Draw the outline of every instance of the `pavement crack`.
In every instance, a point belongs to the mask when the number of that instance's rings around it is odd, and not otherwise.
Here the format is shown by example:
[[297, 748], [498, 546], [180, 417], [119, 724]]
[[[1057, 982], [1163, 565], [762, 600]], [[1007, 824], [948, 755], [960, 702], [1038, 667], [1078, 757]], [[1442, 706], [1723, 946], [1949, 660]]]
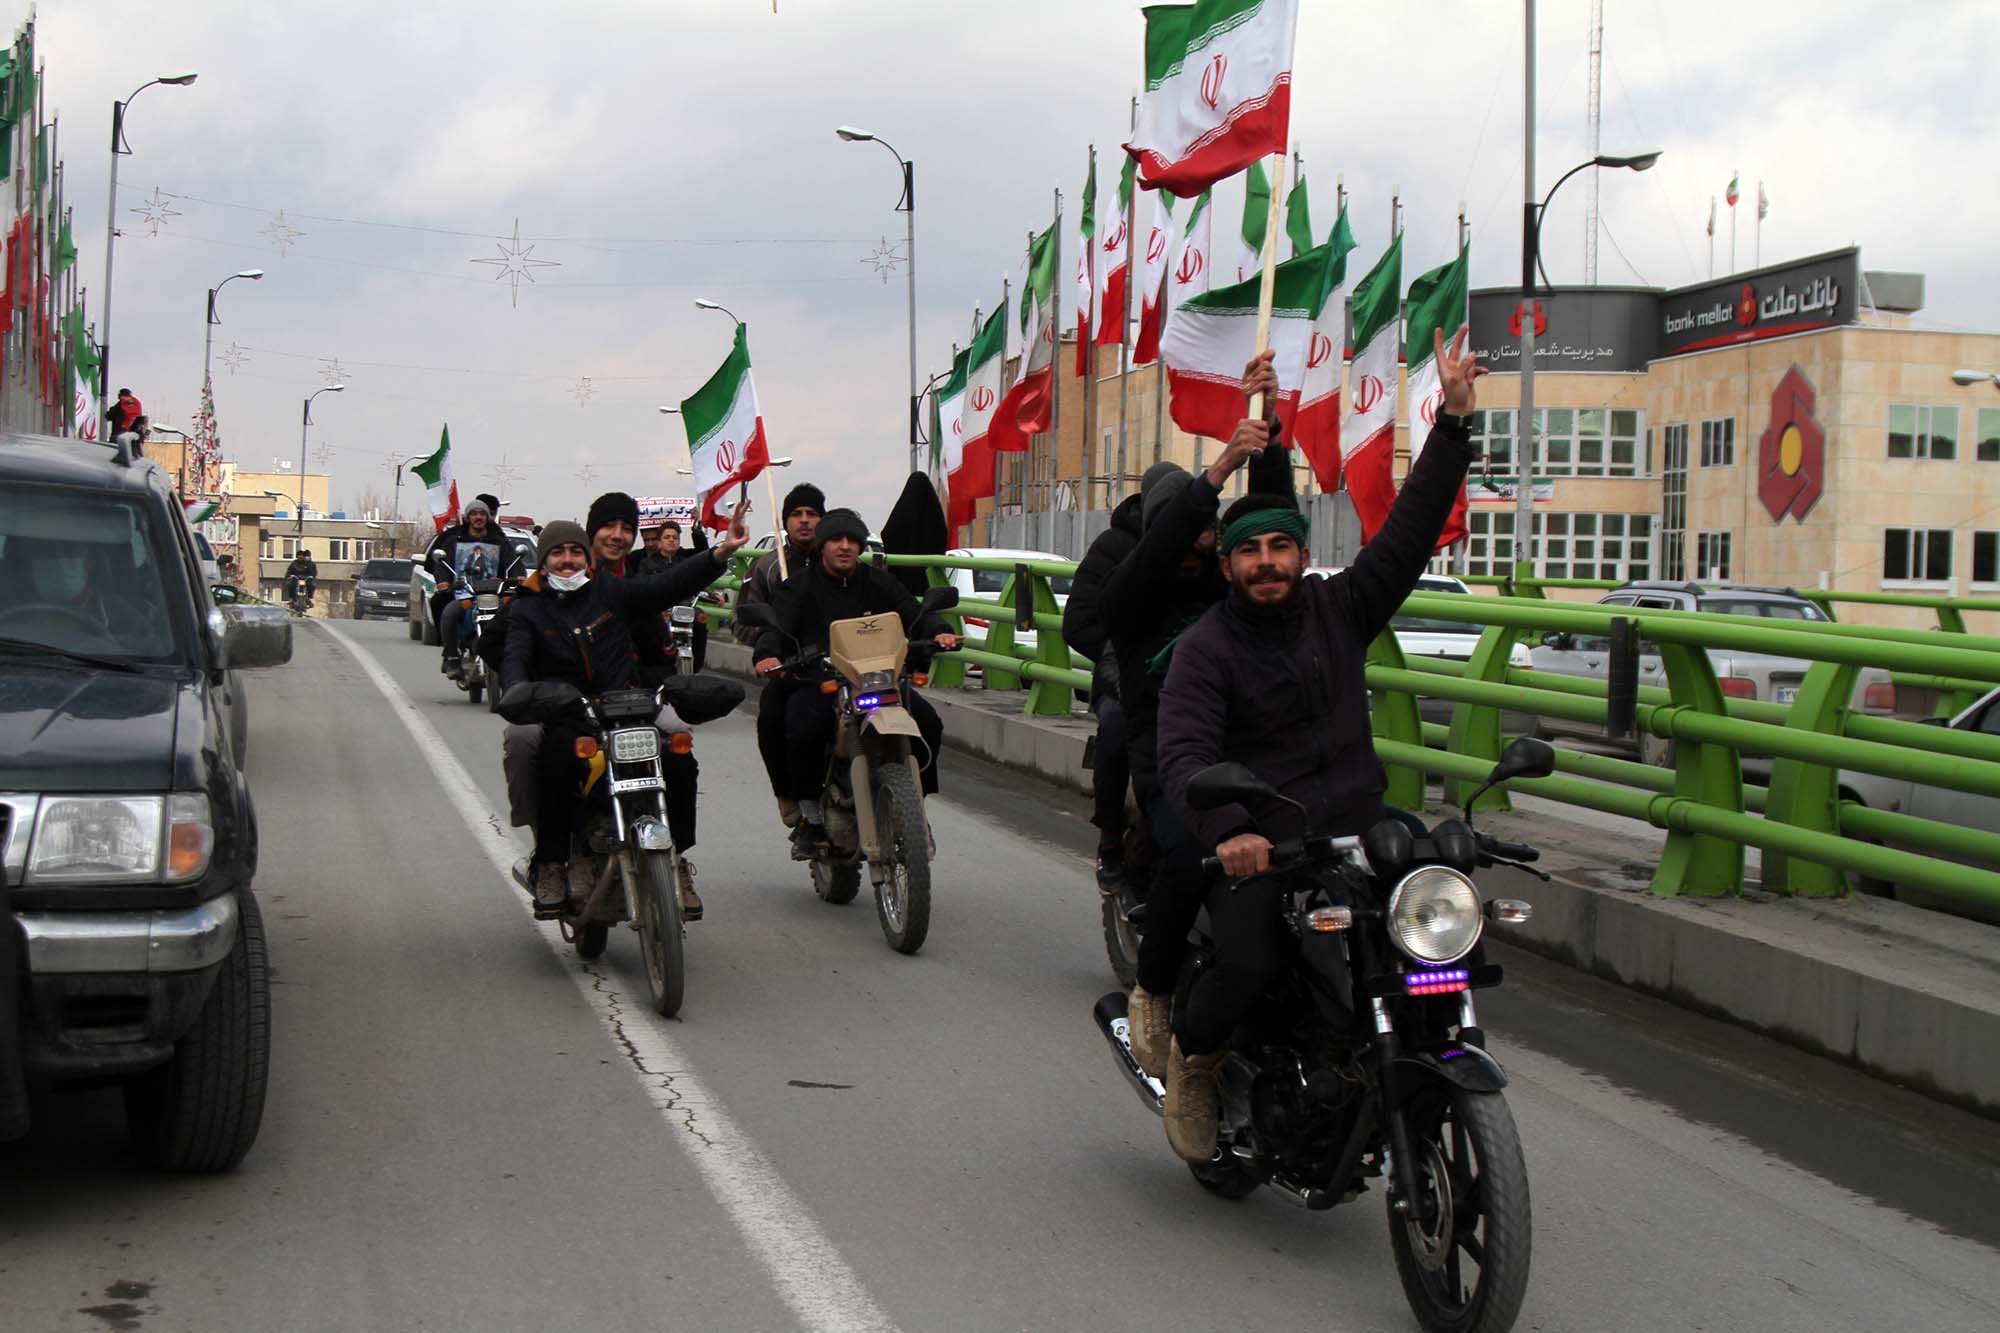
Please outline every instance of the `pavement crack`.
[[684, 1091], [676, 1081], [677, 1072], [652, 1068], [625, 1026], [625, 1007], [621, 992], [609, 984], [609, 979], [599, 967], [586, 968], [591, 977], [593, 991], [602, 1001], [614, 1038], [623, 1050], [629, 1062], [656, 1091], [657, 1103], [662, 1111], [669, 1114], [687, 1134], [709, 1149], [717, 1146], [698, 1122], [698, 1106], [686, 1097]]

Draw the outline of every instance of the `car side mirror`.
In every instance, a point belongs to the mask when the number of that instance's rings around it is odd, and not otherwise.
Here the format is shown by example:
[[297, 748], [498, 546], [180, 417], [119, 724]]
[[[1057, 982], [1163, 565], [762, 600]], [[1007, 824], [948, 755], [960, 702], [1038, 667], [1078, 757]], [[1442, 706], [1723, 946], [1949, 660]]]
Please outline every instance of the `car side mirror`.
[[234, 604], [242, 600], [241, 591], [232, 585], [224, 584], [211, 585], [211, 594], [214, 601], [219, 605]]
[[292, 634], [291, 617], [283, 608], [238, 603], [221, 612], [224, 622], [222, 639], [225, 666], [231, 669], [251, 669], [283, 665], [292, 657]]
[[919, 617], [955, 607], [959, 599], [958, 589], [950, 585], [938, 585], [928, 589], [920, 602]]
[[1550, 631], [1543, 634], [1540, 641], [1542, 646], [1559, 651], [1569, 651], [1575, 648], [1575, 640], [1571, 634], [1561, 631]]
[[1202, 770], [1189, 782], [1185, 799], [1192, 809], [1207, 811], [1233, 804], [1251, 805], [1284, 799], [1278, 791], [1258, 777], [1246, 766], [1237, 762], [1225, 762]]

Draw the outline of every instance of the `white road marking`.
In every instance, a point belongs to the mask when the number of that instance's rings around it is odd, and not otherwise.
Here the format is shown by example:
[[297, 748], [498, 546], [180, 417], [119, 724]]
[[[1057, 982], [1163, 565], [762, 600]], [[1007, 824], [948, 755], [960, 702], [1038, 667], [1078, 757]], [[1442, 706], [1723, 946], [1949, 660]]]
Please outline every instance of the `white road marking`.
[[[894, 1325], [776, 1169], [708, 1089], [662, 1023], [653, 1020], [646, 997], [627, 993], [601, 963], [580, 965], [555, 931], [537, 924], [537, 933], [569, 965], [578, 988], [635, 1070], [636, 1077], [783, 1300], [806, 1329], [840, 1333], [894, 1329]], [[493, 867], [505, 895], [532, 920], [532, 906], [510, 877], [513, 862], [521, 852], [500, 813], [489, 806], [477, 785], [418, 706], [369, 653], [333, 625], [320, 622], [316, 625], [342, 646], [370, 678], [413, 737], [417, 749]]]

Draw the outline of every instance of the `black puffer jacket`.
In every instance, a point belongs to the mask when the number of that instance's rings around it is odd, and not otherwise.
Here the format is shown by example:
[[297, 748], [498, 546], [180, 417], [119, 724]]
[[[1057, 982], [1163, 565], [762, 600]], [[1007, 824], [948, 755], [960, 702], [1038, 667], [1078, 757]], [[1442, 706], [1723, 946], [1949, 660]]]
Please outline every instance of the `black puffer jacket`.
[[1094, 539], [1077, 568], [1063, 613], [1062, 634], [1067, 645], [1094, 663], [1092, 701], [1102, 694], [1118, 694], [1117, 656], [1110, 650], [1102, 613], [1103, 589], [1115, 569], [1139, 542], [1142, 531], [1140, 494], [1133, 494], [1113, 509], [1109, 527]]
[[724, 565], [711, 555], [702, 560], [680, 562], [661, 574], [636, 578], [595, 575], [576, 593], [559, 593], [542, 586], [539, 578], [510, 604], [501, 679], [503, 689], [524, 681], [566, 681], [588, 694], [629, 686], [634, 678], [636, 648], [632, 628], [635, 621], [657, 627], [659, 612], [696, 594], [722, 574]]
[[1205, 848], [1253, 827], [1274, 841], [1301, 833], [1298, 814], [1285, 806], [1251, 812], [1238, 805], [1199, 813], [1186, 808], [1185, 793], [1193, 777], [1216, 762], [1238, 761], [1304, 807], [1315, 832], [1360, 833], [1380, 818], [1386, 780], [1372, 743], [1364, 669], [1369, 646], [1416, 586], [1432, 554], [1474, 455], [1466, 432], [1441, 425], [1433, 429], [1382, 527], [1346, 570], [1329, 578], [1306, 578], [1288, 607], [1258, 608], [1232, 592], [1183, 635], [1175, 646], [1158, 709], [1159, 780]]
[[824, 649], [828, 643], [828, 626], [834, 621], [893, 611], [899, 615], [909, 639], [928, 639], [950, 627], [934, 613], [919, 620], [920, 601], [887, 569], [863, 564], [845, 578], [829, 574], [820, 560], [814, 559], [803, 566], [793, 568], [790, 578], [775, 588], [770, 607], [783, 631], [765, 629], [759, 636], [754, 653], [756, 659], [788, 657], [804, 649]]

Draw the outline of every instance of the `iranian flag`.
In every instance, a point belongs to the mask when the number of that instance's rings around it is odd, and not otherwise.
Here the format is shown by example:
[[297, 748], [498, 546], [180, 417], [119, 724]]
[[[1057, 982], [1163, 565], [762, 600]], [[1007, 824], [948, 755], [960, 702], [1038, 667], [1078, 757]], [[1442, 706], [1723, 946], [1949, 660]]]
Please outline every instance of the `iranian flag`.
[[1301, 177], [1294, 185], [1287, 198], [1285, 230], [1291, 245], [1292, 258], [1313, 248], [1307, 187], [1306, 181]]
[[726, 529], [729, 520], [722, 507], [728, 489], [754, 478], [768, 465], [768, 444], [756, 394], [747, 344], [747, 325], [737, 323], [730, 353], [715, 373], [680, 406], [689, 442], [696, 491], [702, 501], [701, 522], [710, 529]]
[[969, 365], [969, 349], [961, 349], [955, 353], [950, 376], [937, 391], [933, 401], [936, 414], [936, 427], [933, 434], [932, 457], [942, 471], [950, 471], [962, 455], [962, 420]]
[[221, 507], [220, 499], [212, 498], [188, 500], [184, 502], [184, 513], [190, 525], [202, 523], [215, 515]]
[[1339, 429], [1345, 485], [1361, 523], [1365, 542], [1373, 537], [1385, 519], [1394, 498], [1393, 463], [1399, 352], [1398, 323], [1402, 237], [1399, 232], [1386, 254], [1353, 291], [1352, 306], [1354, 353], [1350, 377], [1349, 401]]
[[459, 499], [451, 459], [448, 423], [443, 428], [440, 445], [436, 452], [413, 466], [411, 470], [426, 486], [436, 531], [441, 532], [459, 519]]
[[[1167, 366], [1172, 420], [1186, 432], [1219, 440], [1229, 439], [1248, 407], [1241, 386], [1243, 369], [1255, 353], [1261, 274], [1248, 281], [1197, 296], [1176, 309], [1162, 342], [1162, 356]], [[1276, 401], [1268, 406], [1288, 428], [1298, 404], [1313, 324], [1331, 290], [1332, 249], [1326, 245], [1276, 267], [1269, 345], [1276, 353], [1274, 365], [1280, 385]]]
[[1173, 313], [1185, 302], [1210, 290], [1212, 269], [1211, 256], [1211, 192], [1205, 192], [1195, 200], [1194, 209], [1180, 235], [1177, 252], [1167, 275], [1168, 291], [1162, 302], [1168, 314], [1165, 322], [1170, 325], [1175, 317]]
[[1141, 320], [1133, 358], [1134, 365], [1147, 365], [1158, 358], [1159, 341], [1164, 327], [1166, 285], [1173, 246], [1172, 217], [1174, 197], [1163, 192], [1155, 192], [1151, 226], [1148, 233], [1141, 271]]
[[1189, 198], [1262, 157], [1286, 151], [1291, 75], [1299, 0], [1197, 0], [1191, 4], [1146, 7], [1146, 83], [1128, 153], [1141, 165], [1143, 186]]
[[1300, 404], [1294, 420], [1292, 440], [1309, 458], [1320, 490], [1331, 493], [1338, 489], [1341, 473], [1340, 440], [1341, 380], [1345, 351], [1345, 271], [1347, 254], [1356, 246], [1344, 207], [1337, 218], [1329, 245], [1332, 250], [1332, 290], [1314, 324], [1309, 343]]
[[1084, 378], [1090, 374], [1092, 353], [1091, 318], [1095, 291], [1092, 275], [1092, 261], [1094, 257], [1096, 165], [1093, 147], [1087, 179], [1081, 195], [1077, 256], [1077, 355], [1074, 375]]
[[1235, 280], [1241, 282], [1261, 274], [1265, 240], [1269, 223], [1271, 184], [1263, 163], [1259, 161], [1252, 164], [1245, 174], [1245, 202], [1240, 231]]
[[1096, 277], [1093, 320], [1096, 344], [1101, 345], [1119, 345], [1126, 337], [1127, 288], [1129, 264], [1128, 234], [1131, 220], [1134, 165], [1129, 157], [1121, 171], [1118, 189], [1118, 212], [1116, 222], [1104, 230], [1099, 239], [1095, 263]]
[[962, 422], [962, 442], [954, 459], [951, 445], [947, 445], [946, 466], [949, 495], [948, 522], [954, 531], [972, 520], [975, 500], [994, 494], [994, 452], [990, 442], [990, 430], [1000, 397], [1005, 361], [1005, 334], [1008, 311], [1004, 305], [986, 320], [969, 350]]
[[1030, 447], [1029, 435], [1052, 429], [1053, 364], [1056, 345], [1056, 229], [1053, 225], [1030, 243], [1025, 280], [1022, 287], [1021, 332], [1024, 339], [1017, 378], [998, 407], [994, 436], [995, 451], [1021, 451]]
[[[1469, 246], [1453, 262], [1430, 271], [1413, 281], [1408, 293], [1405, 359], [1410, 407], [1409, 434], [1412, 467], [1421, 454], [1444, 400], [1435, 351], [1437, 333], [1441, 331], [1448, 344], [1468, 319]], [[1437, 547], [1441, 550], [1467, 536], [1467, 499], [1463, 484]]]

